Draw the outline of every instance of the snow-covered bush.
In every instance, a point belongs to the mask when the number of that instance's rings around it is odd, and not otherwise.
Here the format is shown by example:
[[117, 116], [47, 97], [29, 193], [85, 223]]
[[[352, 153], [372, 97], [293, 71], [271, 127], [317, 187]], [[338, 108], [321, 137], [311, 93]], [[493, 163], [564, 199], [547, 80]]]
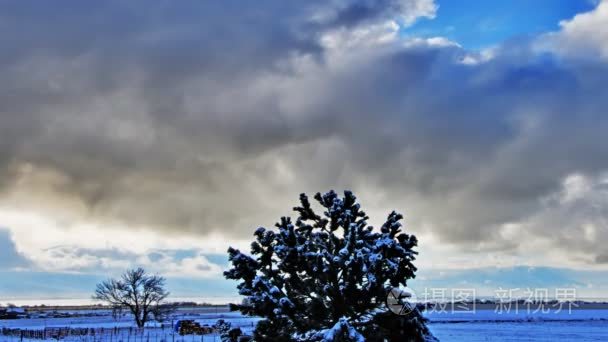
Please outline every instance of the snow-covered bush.
[[242, 336], [242, 332], [240, 328], [232, 328], [231, 322], [227, 322], [220, 318], [215, 325], [215, 327], [218, 331], [220, 333], [220, 337], [222, 342], [240, 342], [246, 340]]
[[[300, 195], [300, 206], [293, 208], [299, 214], [294, 223], [289, 217], [282, 217], [276, 225], [278, 231], [259, 228], [254, 232], [255, 240], [251, 246], [251, 254], [247, 255], [233, 248], [228, 250], [232, 268], [224, 273], [227, 279], [239, 280], [238, 289], [240, 294], [246, 297], [244, 304], [232, 306], [244, 314], [262, 317], [255, 329], [253, 338], [257, 341], [374, 341], [393, 340], [393, 336], [398, 335], [398, 341], [421, 341], [430, 335], [418, 310], [406, 317], [386, 312], [385, 300], [390, 287], [407, 286], [407, 280], [415, 277], [416, 268], [412, 263], [417, 253], [414, 248], [417, 244], [416, 237], [402, 232], [400, 222], [402, 215], [393, 211], [378, 231], [367, 224], [368, 217], [361, 209], [351, 191], [345, 191], [342, 199], [332, 190], [322, 195], [318, 192], [315, 197], [323, 208], [323, 214], [319, 215], [314, 211], [306, 194]], [[397, 333], [390, 330], [397, 326]]]

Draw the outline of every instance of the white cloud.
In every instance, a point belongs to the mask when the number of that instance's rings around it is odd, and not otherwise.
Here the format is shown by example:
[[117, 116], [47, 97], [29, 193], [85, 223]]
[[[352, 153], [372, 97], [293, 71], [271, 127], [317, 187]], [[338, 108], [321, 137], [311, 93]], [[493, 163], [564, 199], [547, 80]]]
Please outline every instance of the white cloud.
[[410, 25], [420, 18], [426, 18], [431, 19], [435, 18], [438, 7], [434, 0], [418, 0], [414, 1], [404, 0], [400, 1], [402, 10], [400, 14], [401, 18], [406, 26]]
[[393, 42], [398, 38], [399, 26], [393, 19], [382, 23], [374, 24], [354, 28], [354, 29], [342, 27], [324, 34], [320, 40], [322, 45], [328, 49], [346, 49], [358, 47], [372, 47]]
[[592, 59], [597, 58], [608, 59], [608, 0], [602, 0], [594, 10], [584, 13], [579, 14], [571, 19], [560, 21], [560, 31], [541, 36], [538, 43], [541, 49], [549, 49], [565, 56], [586, 59]]
[[[109, 226], [103, 223], [85, 222], [73, 222], [68, 226], [62, 225], [61, 218], [44, 216], [36, 212], [0, 207], [0, 216], [10, 232], [17, 251], [31, 263], [29, 269], [38, 271], [61, 272], [119, 272], [130, 267], [141, 266], [150, 271], [172, 276], [205, 277], [220, 277], [222, 270], [220, 266], [209, 261], [204, 254], [225, 254], [228, 244], [242, 249], [248, 245], [247, 241], [228, 241], [220, 234], [210, 234], [205, 236], [195, 235], [159, 233], [144, 227]], [[195, 250], [197, 255], [177, 259], [170, 251]], [[152, 259], [148, 256], [152, 253], [162, 255], [161, 259]]]

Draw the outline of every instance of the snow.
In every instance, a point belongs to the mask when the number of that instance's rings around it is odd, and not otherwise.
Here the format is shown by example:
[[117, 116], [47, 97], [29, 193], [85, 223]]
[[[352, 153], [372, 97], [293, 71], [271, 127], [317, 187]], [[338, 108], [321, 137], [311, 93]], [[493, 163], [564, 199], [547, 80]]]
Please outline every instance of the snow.
[[468, 341], [473, 342], [490, 341], [511, 342], [522, 341], [533, 342], [574, 341], [604, 341], [608, 340], [608, 323], [604, 321], [562, 322], [520, 322], [516, 323], [508, 322], [482, 323], [473, 321], [460, 324], [429, 324], [428, 326], [435, 337], [440, 341]]
[[369, 258], [370, 262], [375, 263], [381, 260], [382, 260], [382, 255], [378, 253], [376, 254], [371, 254]]
[[272, 286], [270, 290], [270, 293], [274, 295], [280, 294], [280, 291], [278, 287], [274, 286]]
[[329, 342], [340, 341], [340, 334], [345, 331], [348, 333], [348, 337], [353, 341], [360, 342], [365, 342], [365, 338], [352, 326], [348, 322], [346, 318], [343, 318], [338, 322], [330, 329], [329, 329], [324, 333], [323, 340]]
[[[608, 341], [608, 309], [574, 309], [569, 314], [566, 310], [560, 313], [528, 313], [524, 311], [505, 313], [498, 313], [493, 310], [478, 310], [474, 313], [466, 312], [432, 312], [425, 314], [430, 320], [428, 326], [433, 334], [442, 342], [448, 341], [508, 341], [548, 342], [553, 341]], [[42, 329], [55, 327], [94, 328], [135, 327], [128, 316], [115, 320], [111, 316], [110, 311], [94, 310], [99, 316], [64, 318], [0, 320], [0, 328]], [[179, 310], [179, 319], [193, 319], [203, 325], [214, 325], [220, 318], [232, 323], [232, 327], [239, 327], [247, 334], [251, 332], [258, 318], [244, 316], [237, 312], [230, 312], [225, 308], [185, 308]], [[219, 341], [218, 335], [186, 336], [173, 335], [170, 328], [147, 328], [144, 337], [149, 337], [149, 341], [179, 341]], [[18, 342], [19, 338], [0, 336], [0, 342]], [[122, 340], [127, 341], [127, 331], [123, 330]], [[110, 334], [103, 339], [96, 339], [96, 341], [110, 341]], [[141, 341], [132, 335], [130, 341]], [[80, 338], [64, 341], [84, 341]], [[23, 339], [27, 342], [41, 341]], [[113, 340], [117, 342], [117, 336], [112, 336]], [[83, 311], [79, 313], [91, 313]]]
[[282, 297], [284, 298], [281, 298], [279, 302], [280, 302], [281, 307], [290, 308], [294, 307], [294, 304], [286, 297]]
[[520, 308], [516, 313], [514, 309], [507, 312], [500, 313], [495, 310], [491, 309], [476, 310], [475, 312], [459, 311], [454, 311], [448, 310], [444, 312], [429, 312], [424, 315], [434, 323], [456, 323], [465, 321], [470, 322], [476, 322], [480, 323], [485, 322], [493, 323], [538, 321], [538, 322], [549, 321], [588, 321], [595, 320], [604, 321], [608, 324], [608, 309], [574, 309], [569, 312], [566, 306], [561, 312], [551, 311], [546, 313], [529, 311]]
[[14, 313], [21, 314], [25, 313], [25, 309], [24, 309], [20, 307], [8, 307], [6, 310], [7, 313]]
[[[38, 330], [58, 328], [74, 328], [105, 329], [102, 336], [97, 335], [94, 340], [99, 342], [114, 341], [146, 341], [150, 342], [171, 341], [179, 342], [202, 341], [220, 341], [219, 334], [212, 334], [200, 336], [178, 336], [170, 326], [171, 320], [167, 326], [161, 329], [159, 323], [151, 322], [143, 332], [137, 331], [131, 317], [126, 315], [117, 319], [112, 318], [110, 310], [94, 310], [97, 316], [90, 316], [63, 318], [41, 318], [6, 320], [0, 320], [0, 328]], [[227, 307], [198, 307], [194, 308], [179, 308], [177, 316], [173, 320], [193, 319], [202, 325], [214, 325], [220, 319], [230, 322], [233, 327], [238, 327], [246, 334], [250, 334], [259, 318], [244, 316], [237, 312], [230, 312]], [[93, 341], [92, 337], [86, 338], [79, 336], [73, 336], [62, 340], [67, 342], [86, 341]], [[0, 332], [0, 342], [15, 342], [20, 341], [20, 337], [12, 336], [3, 336]], [[92, 313], [87, 310], [73, 310], [69, 313], [87, 314]], [[39, 342], [39, 339], [22, 339], [27, 342]]]
[[499, 313], [494, 310], [478, 310], [474, 312], [433, 312], [425, 314], [430, 320], [428, 326], [435, 337], [442, 341], [469, 341], [473, 342], [484, 341], [527, 341], [531, 342], [568, 341], [608, 341], [608, 310], [579, 309], [569, 312], [565, 310], [559, 313], [552, 312], [548, 313], [530, 313], [525, 310], [517, 312], [508, 312]]

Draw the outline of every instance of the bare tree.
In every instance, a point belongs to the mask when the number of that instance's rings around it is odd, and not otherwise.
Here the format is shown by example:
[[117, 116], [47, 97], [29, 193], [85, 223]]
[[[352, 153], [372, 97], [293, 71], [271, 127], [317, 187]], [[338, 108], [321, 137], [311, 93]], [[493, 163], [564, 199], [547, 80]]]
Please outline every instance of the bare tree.
[[151, 316], [155, 316], [161, 313], [166, 314], [167, 304], [163, 301], [168, 297], [169, 293], [165, 288], [165, 278], [157, 275], [152, 275], [146, 274], [145, 270], [141, 268], [126, 271], [119, 279], [109, 279], [97, 285], [93, 299], [108, 303], [112, 307], [114, 316], [119, 315], [123, 309], [127, 309], [132, 313], [139, 328], [142, 328]]
[[157, 322], [164, 322], [168, 320], [174, 314], [178, 307], [178, 303], [163, 303], [158, 305], [157, 305], [152, 308], [152, 314], [154, 318]]

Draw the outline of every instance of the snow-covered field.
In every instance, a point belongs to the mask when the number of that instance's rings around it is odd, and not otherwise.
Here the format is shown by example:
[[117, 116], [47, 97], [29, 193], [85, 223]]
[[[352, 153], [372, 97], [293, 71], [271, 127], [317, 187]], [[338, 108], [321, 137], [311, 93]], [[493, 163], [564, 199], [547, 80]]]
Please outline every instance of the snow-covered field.
[[[528, 313], [524, 311], [505, 313], [498, 313], [493, 310], [478, 310], [474, 313], [462, 312], [433, 312], [426, 314], [431, 321], [429, 325], [432, 332], [442, 341], [608, 341], [608, 310], [585, 310], [564, 311], [560, 313]], [[0, 321], [0, 328], [40, 329], [65, 327], [78, 328], [105, 328], [104, 336], [90, 337], [72, 337], [64, 341], [145, 341], [149, 342], [174, 341], [183, 342], [206, 341], [219, 341], [218, 335], [188, 336], [180, 336], [174, 333], [171, 328], [147, 328], [143, 334], [125, 328], [134, 326], [128, 316], [115, 321], [109, 313], [96, 311], [97, 316], [62, 318], [38, 318]], [[238, 313], [232, 313], [220, 308], [197, 308], [195, 309], [181, 309], [178, 314], [180, 319], [193, 319], [202, 324], [212, 325], [219, 319], [224, 319], [246, 331], [251, 331], [256, 322], [255, 318], [244, 317]], [[18, 337], [0, 336], [0, 342], [8, 341], [12, 342], [21, 341]], [[123, 327], [116, 333], [110, 331], [116, 327]], [[24, 339], [24, 341], [41, 341]]]
[[[77, 311], [63, 311], [72, 314], [83, 315], [79, 317], [57, 318], [36, 318], [9, 320], [0, 320], [0, 328], [35, 330], [51, 330], [56, 328], [89, 329], [96, 329], [96, 336], [72, 336], [61, 340], [64, 341], [94, 341], [155, 342], [183, 342], [220, 341], [218, 334], [210, 334], [199, 336], [180, 336], [171, 327], [172, 322], [167, 322], [162, 329], [159, 324], [151, 324], [143, 331], [136, 330], [132, 319], [128, 315], [115, 319], [111, 315], [111, 310], [97, 310], [85, 311], [79, 310]], [[214, 325], [220, 318], [229, 321], [235, 327], [239, 327], [246, 333], [251, 332], [258, 319], [244, 316], [238, 313], [230, 312], [225, 308], [216, 308], [201, 307], [197, 308], [181, 308], [177, 311], [173, 321], [184, 319], [192, 319], [203, 325]], [[41, 341], [41, 339], [30, 339], [26, 338], [22, 340], [20, 336], [3, 336], [0, 330], [0, 342], [10, 342], [23, 341], [30, 342]]]
[[478, 310], [474, 313], [462, 312], [428, 313], [427, 317], [432, 321], [429, 326], [434, 335], [442, 341], [469, 341], [473, 342], [482, 341], [608, 341], [608, 310], [597, 310], [586, 309], [569, 311], [543, 313], [539, 312], [535, 313], [523, 311], [498, 313], [493, 310]]

